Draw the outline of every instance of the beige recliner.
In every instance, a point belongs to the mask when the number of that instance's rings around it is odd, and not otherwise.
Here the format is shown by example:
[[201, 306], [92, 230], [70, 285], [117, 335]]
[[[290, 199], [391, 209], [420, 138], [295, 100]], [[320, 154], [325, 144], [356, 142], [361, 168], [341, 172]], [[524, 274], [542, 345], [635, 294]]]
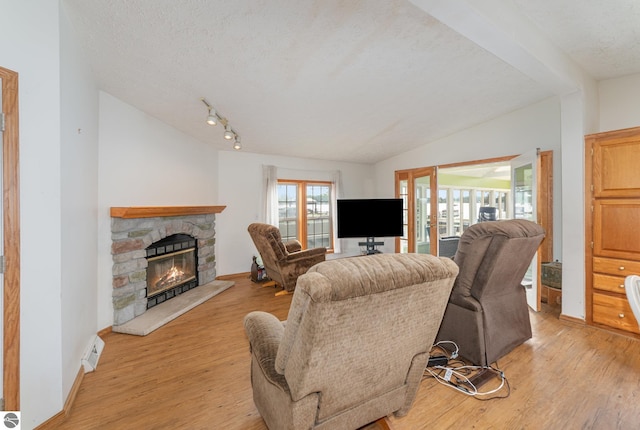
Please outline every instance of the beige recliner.
[[244, 323], [251, 350], [251, 379], [255, 404], [270, 430], [317, 429], [355, 429], [395, 412], [398, 417], [406, 414], [414, 401], [458, 268], [451, 259], [418, 254], [379, 254], [375, 255], [331, 260], [316, 265], [298, 279], [286, 323], [267, 313], [254, 311], [245, 317]]
[[475, 364], [485, 366], [493, 363], [532, 336], [525, 287], [521, 284], [525, 274], [544, 236], [544, 229], [536, 223], [524, 220], [505, 220], [474, 224], [464, 231], [453, 259], [460, 269], [437, 337], [437, 341], [454, 341], [458, 346], [460, 355]]
[[288, 292], [293, 292], [298, 277], [314, 265], [325, 260], [326, 256], [326, 248], [315, 248], [302, 250], [300, 242], [296, 240], [283, 243], [279, 229], [272, 225], [260, 223], [253, 223], [248, 226], [248, 231], [262, 259], [268, 277], [275, 281]]

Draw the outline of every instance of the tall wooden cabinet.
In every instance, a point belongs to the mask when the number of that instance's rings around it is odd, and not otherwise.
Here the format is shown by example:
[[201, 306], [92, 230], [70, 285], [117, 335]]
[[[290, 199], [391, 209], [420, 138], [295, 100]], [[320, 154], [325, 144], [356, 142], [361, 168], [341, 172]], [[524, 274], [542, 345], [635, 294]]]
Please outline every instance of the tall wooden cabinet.
[[589, 324], [640, 335], [640, 330], [627, 301], [624, 286], [625, 277], [632, 274], [640, 274], [640, 127], [589, 135], [585, 137], [586, 173], [586, 243], [587, 247], [586, 258], [586, 316]]

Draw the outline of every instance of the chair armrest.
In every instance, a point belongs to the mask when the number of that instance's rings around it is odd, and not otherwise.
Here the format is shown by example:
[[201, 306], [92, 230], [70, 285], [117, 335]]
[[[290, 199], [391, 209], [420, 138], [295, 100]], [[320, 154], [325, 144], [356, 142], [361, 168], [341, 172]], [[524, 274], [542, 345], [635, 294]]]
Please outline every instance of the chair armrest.
[[466, 309], [477, 312], [482, 311], [482, 306], [478, 300], [472, 296], [465, 296], [454, 290], [451, 294], [449, 298], [449, 303], [451, 303]]
[[288, 253], [298, 252], [302, 250], [302, 246], [300, 242], [298, 240], [294, 239], [289, 241], [284, 244], [286, 249]]
[[326, 248], [321, 247], [317, 248], [313, 248], [291, 253], [286, 257], [287, 262], [293, 262], [306, 259], [313, 258], [318, 261], [324, 261], [326, 254]]
[[268, 360], [271, 356], [274, 360], [284, 332], [284, 325], [274, 315], [260, 311], [255, 311], [246, 315], [244, 319], [244, 326], [253, 354], [261, 360]]
[[271, 314], [259, 311], [255, 311], [246, 315], [244, 319], [244, 326], [250, 345], [252, 355], [262, 370], [265, 377], [273, 383], [281, 387], [288, 392], [288, 386], [283, 375], [278, 373], [275, 369], [275, 360], [284, 332], [284, 324]]

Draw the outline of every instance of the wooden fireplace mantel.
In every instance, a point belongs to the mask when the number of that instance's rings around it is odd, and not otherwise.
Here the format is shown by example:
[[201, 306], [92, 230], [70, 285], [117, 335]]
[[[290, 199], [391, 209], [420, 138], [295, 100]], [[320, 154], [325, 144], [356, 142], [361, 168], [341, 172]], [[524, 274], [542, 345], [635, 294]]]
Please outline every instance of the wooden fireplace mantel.
[[157, 206], [155, 207], [110, 207], [110, 213], [111, 217], [116, 218], [132, 219], [137, 218], [166, 217], [192, 215], [214, 214], [221, 213], [227, 206]]

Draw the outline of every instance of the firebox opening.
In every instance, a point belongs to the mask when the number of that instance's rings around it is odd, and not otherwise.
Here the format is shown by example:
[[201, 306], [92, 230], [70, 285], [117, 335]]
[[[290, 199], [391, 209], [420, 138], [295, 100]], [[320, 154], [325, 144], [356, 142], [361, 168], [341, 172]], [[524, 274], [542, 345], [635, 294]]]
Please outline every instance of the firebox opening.
[[197, 270], [196, 239], [188, 235], [182, 234], [175, 234], [152, 244], [146, 250], [148, 263], [147, 272], [147, 309], [152, 307], [198, 286]]

